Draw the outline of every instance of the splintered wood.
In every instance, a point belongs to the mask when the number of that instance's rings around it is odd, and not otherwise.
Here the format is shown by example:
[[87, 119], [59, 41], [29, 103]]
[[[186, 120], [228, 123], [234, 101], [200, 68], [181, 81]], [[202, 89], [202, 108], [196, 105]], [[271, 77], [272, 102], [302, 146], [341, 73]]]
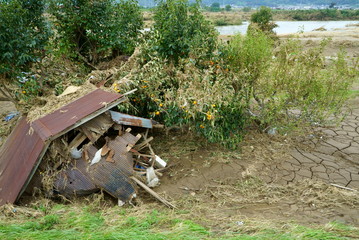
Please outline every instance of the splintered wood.
[[[156, 155], [150, 143], [154, 138], [148, 136], [148, 129], [142, 134], [138, 133], [139, 128], [144, 128], [135, 125], [131, 122], [133, 129], [114, 122], [109, 112], [105, 112], [99, 116], [76, 128], [70, 135], [66, 135], [59, 140], [63, 141], [68, 153], [62, 148], [58, 151], [70, 157], [68, 165], [63, 167], [57, 176], [54, 186], [59, 193], [66, 197], [85, 195], [92, 193], [101, 189], [116, 198], [122, 203], [129, 202], [136, 196], [136, 190], [135, 186], [139, 186], [168, 207], [173, 208], [177, 208], [151, 189], [159, 184], [159, 178], [164, 174], [162, 173], [166, 168], [166, 162]], [[144, 119], [111, 111], [113, 116], [117, 116], [126, 117], [130, 119], [140, 119], [144, 123], [153, 123], [148, 119]], [[58, 161], [57, 168], [61, 167], [61, 161]]]
[[106, 132], [107, 132], [110, 127], [114, 124], [109, 114], [108, 113], [104, 113], [79, 127], [80, 131], [81, 131], [89, 138], [92, 143], [94, 143]]

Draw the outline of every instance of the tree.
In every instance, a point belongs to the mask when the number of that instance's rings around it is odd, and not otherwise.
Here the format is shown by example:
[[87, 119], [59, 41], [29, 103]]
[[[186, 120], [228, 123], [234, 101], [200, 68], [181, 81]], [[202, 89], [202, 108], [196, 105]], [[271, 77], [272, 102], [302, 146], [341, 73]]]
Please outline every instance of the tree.
[[231, 7], [232, 9], [231, 5], [226, 5], [225, 8], [226, 11], [231, 11]]
[[329, 8], [334, 8], [336, 4], [337, 3], [334, 2], [330, 3]]
[[204, 17], [200, 11], [200, 1], [198, 1], [193, 5], [189, 5], [188, 0], [160, 0], [155, 11], [154, 20], [155, 22], [151, 32], [155, 39], [153, 42], [152, 49], [157, 52], [160, 56], [176, 63], [182, 58], [188, 57], [191, 52], [197, 55], [205, 54], [212, 54], [216, 44], [217, 33], [211, 24]]
[[14, 80], [18, 73], [29, 68], [31, 63], [38, 61], [42, 57], [44, 56], [44, 50], [48, 40], [49, 34], [49, 30], [43, 16], [44, 6], [44, 2], [40, 0], [29, 0], [25, 1], [15, 0], [2, 0], [0, 3], [0, 59], [0, 79], [1, 83], [0, 92], [9, 98], [11, 98], [10, 94], [6, 90], [5, 81], [9, 81]]
[[113, 0], [95, 0], [91, 1], [83, 0], [52, 0], [50, 7], [50, 12], [55, 18], [55, 27], [58, 33], [58, 41], [60, 50], [91, 63], [96, 63], [113, 53], [118, 54], [122, 53], [131, 54], [133, 50], [143, 24], [142, 16], [138, 4], [136, 0], [121, 0], [118, 4]]
[[210, 11], [215, 12], [219, 12], [221, 10], [220, 5], [218, 2], [213, 2], [215, 3], [212, 3], [210, 7]]
[[249, 29], [253, 29], [257, 28], [260, 30], [269, 34], [274, 34], [274, 33], [273, 29], [278, 26], [272, 21], [273, 19], [273, 17], [271, 9], [267, 7], [261, 6], [260, 9], [251, 15], [251, 25], [249, 28]]

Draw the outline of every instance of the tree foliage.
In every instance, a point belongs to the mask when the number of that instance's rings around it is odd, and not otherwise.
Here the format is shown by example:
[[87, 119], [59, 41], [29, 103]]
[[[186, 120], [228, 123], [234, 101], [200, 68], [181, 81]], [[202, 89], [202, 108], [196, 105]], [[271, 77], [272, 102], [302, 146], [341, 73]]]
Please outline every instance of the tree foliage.
[[0, 64], [0, 74], [7, 78], [12, 77], [25, 68], [29, 66], [29, 63], [34, 62], [43, 55], [43, 52], [49, 36], [49, 31], [43, 16], [44, 6], [44, 2], [40, 0], [32, 0], [22, 1], [18, 0], [6, 1], [0, 1]]
[[57, 37], [59, 41], [59, 49], [75, 56], [83, 56], [89, 61], [95, 63], [107, 56], [112, 51], [118, 53], [132, 54], [139, 34], [143, 24], [143, 19], [136, 0], [121, 0], [118, 4], [113, 0], [95, 0], [91, 1], [83, 0], [53, 0], [50, 5], [50, 11], [55, 18], [55, 27], [58, 33]]
[[271, 9], [267, 7], [261, 6], [261, 8], [257, 11], [251, 15], [251, 26], [248, 28], [251, 29], [249, 30], [258, 28], [260, 30], [271, 35], [275, 34], [274, 33], [273, 29], [278, 26], [273, 21], [273, 15]]
[[166, 58], [177, 63], [180, 58], [188, 57], [192, 53], [199, 55], [203, 55], [212, 54], [216, 44], [217, 33], [212, 25], [203, 16], [200, 11], [200, 0], [190, 6], [188, 0], [159, 0], [157, 9], [156, 7], [154, 18], [155, 22], [151, 32], [155, 37], [152, 45], [154, 50], [163, 58]]

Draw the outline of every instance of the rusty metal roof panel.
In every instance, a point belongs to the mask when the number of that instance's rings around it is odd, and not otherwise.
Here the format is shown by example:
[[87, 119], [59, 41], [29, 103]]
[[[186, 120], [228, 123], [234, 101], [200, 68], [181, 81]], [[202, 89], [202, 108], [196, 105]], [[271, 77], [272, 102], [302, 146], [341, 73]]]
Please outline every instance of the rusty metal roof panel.
[[111, 116], [113, 121], [119, 124], [124, 125], [142, 127], [147, 128], [151, 128], [153, 127], [153, 123], [151, 119], [148, 119], [130, 115], [117, 112], [113, 111], [110, 111]]
[[31, 132], [29, 124], [24, 116], [19, 122], [0, 150], [0, 205], [8, 203], [13, 203], [16, 199], [23, 186], [26, 182], [33, 168], [37, 163], [39, 157], [47, 146], [38, 135], [36, 132]]
[[75, 128], [90, 120], [123, 101], [122, 95], [108, 92], [98, 89], [81, 98], [59, 109], [54, 112], [39, 119], [33, 122], [32, 125], [33, 129], [38, 132], [40, 137], [44, 140], [53, 139], [65, 133], [70, 130]]
[[50, 142], [56, 138], [94, 118], [125, 100], [122, 95], [106, 92], [100, 89], [98, 89], [50, 114], [35, 121], [30, 126], [25, 117], [22, 118], [0, 150], [0, 206], [9, 203], [14, 203], [24, 190], [31, 179], [48, 147]]

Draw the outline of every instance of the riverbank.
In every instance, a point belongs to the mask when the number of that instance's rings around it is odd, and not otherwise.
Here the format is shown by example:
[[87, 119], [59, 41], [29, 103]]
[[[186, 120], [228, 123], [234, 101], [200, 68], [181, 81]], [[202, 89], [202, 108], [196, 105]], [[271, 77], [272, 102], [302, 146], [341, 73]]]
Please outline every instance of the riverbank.
[[[324, 51], [325, 56], [335, 56], [341, 49], [345, 51], [349, 57], [359, 57], [359, 26], [349, 27], [338, 28], [331, 31], [313, 31], [298, 33], [294, 33], [278, 34], [279, 40], [293, 39], [297, 39], [301, 41], [307, 48], [316, 46], [324, 39], [331, 39]], [[231, 39], [233, 35], [223, 34], [218, 38], [225, 42]]]
[[[326, 9], [322, 10], [273, 10], [273, 20], [276, 21], [340, 21], [359, 20], [359, 10], [347, 10]], [[255, 13], [255, 10], [245, 11], [238, 9], [238, 10], [215, 12], [204, 11], [203, 15], [216, 26], [223, 26], [238, 25], [242, 22], [249, 21], [252, 14]], [[145, 24], [146, 29], [147, 28], [153, 25], [153, 10], [146, 10], [148, 11], [143, 11]]]
[[327, 46], [324, 51], [325, 56], [335, 56], [340, 50], [344, 50], [349, 57], [359, 57], [359, 27], [346, 27], [344, 28], [340, 28], [333, 31], [315, 31], [307, 32], [292, 34], [280, 34], [278, 35], [281, 40], [290, 39], [296, 38], [300, 40], [305, 46], [309, 48], [309, 47], [318, 46], [319, 42], [326, 38], [331, 40]]

